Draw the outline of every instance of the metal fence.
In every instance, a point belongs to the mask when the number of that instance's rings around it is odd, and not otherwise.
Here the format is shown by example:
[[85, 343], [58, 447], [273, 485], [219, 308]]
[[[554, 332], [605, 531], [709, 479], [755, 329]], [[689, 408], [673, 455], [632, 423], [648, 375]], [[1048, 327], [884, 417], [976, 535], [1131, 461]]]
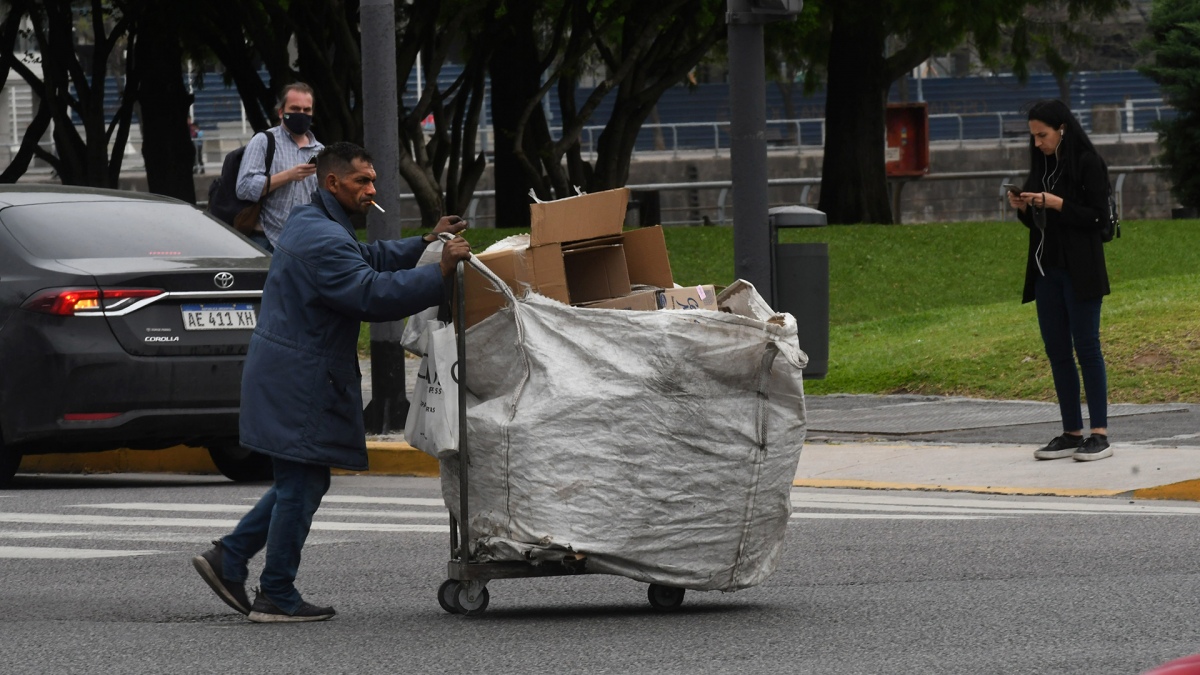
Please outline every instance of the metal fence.
[[[635, 192], [686, 193], [695, 199], [667, 200], [661, 211], [661, 225], [669, 226], [731, 225], [733, 181], [724, 180], [671, 183], [632, 184], [625, 187]], [[1015, 215], [1008, 205], [1003, 185], [1023, 178], [1025, 171], [992, 170], [982, 171], [936, 173], [924, 176], [919, 182], [967, 181], [994, 180], [995, 218], [1002, 221], [1014, 219]], [[790, 191], [782, 190], [777, 193], [786, 198], [770, 205], [775, 206], [796, 204], [815, 207], [813, 187], [820, 185], [820, 177], [772, 178], [767, 184], [773, 188], [794, 188]], [[475, 227], [496, 227], [492, 207], [495, 194], [494, 190], [480, 190], [475, 192], [464, 216]], [[1125, 205], [1125, 184], [1130, 175], [1162, 172], [1165, 167], [1149, 165], [1110, 167], [1110, 174], [1119, 212], [1123, 213]], [[403, 195], [401, 221], [404, 227], [417, 227], [420, 221], [412, 195]], [[892, 181], [892, 190], [901, 190], [906, 183]], [[903, 214], [895, 214], [896, 222], [901, 222]], [[984, 195], [985, 200], [993, 199]]]

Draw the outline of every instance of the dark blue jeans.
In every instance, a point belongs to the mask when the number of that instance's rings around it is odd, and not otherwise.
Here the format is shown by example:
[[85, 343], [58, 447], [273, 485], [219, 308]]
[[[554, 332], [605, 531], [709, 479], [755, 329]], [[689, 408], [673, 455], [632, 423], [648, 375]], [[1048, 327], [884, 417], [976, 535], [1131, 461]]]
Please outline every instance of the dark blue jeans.
[[[1107, 428], [1107, 376], [1099, 337], [1100, 317], [1102, 298], [1081, 301], [1076, 299], [1069, 276], [1065, 270], [1047, 267], [1045, 276], [1038, 278], [1035, 285], [1035, 299], [1040, 330], [1051, 369], [1061, 414], [1064, 432], [1082, 431], [1083, 425], [1080, 398], [1080, 370], [1088, 405], [1090, 428]], [[1076, 369], [1076, 356], [1080, 365]]]
[[255, 232], [247, 236], [249, 239], [269, 253], [273, 253], [274, 248], [264, 233], [259, 232]]
[[301, 552], [310, 530], [313, 517], [330, 485], [331, 472], [329, 467], [272, 458], [274, 473], [274, 484], [242, 519], [232, 533], [222, 538], [224, 548], [223, 573], [228, 581], [244, 583], [248, 575], [247, 561], [266, 546], [265, 566], [260, 576], [260, 589], [278, 608], [292, 614], [301, 606], [301, 596], [294, 584], [301, 558]]

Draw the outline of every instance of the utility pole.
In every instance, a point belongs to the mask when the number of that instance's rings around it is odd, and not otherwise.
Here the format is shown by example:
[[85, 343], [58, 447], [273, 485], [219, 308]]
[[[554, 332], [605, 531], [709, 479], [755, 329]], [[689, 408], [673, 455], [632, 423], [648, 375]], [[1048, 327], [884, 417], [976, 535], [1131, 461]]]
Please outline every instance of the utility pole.
[[802, 8], [804, 0], [728, 0], [727, 12], [731, 110], [731, 171], [733, 186], [733, 206], [735, 277], [749, 281], [769, 304], [774, 304], [771, 291], [773, 278], [770, 233], [768, 225], [767, 154], [765, 135], [766, 109], [766, 80], [763, 25], [767, 21], [793, 18]]
[[[364, 133], [365, 148], [372, 154], [377, 175], [375, 201], [386, 211], [369, 210], [367, 217], [368, 242], [401, 238], [398, 118], [398, 86], [396, 72], [396, 24], [394, 0], [361, 0], [360, 11], [361, 20], [362, 64], [371, 64], [362, 81]], [[372, 399], [363, 413], [367, 432], [381, 434], [403, 429], [409, 407], [405, 377], [405, 353], [400, 341], [404, 325], [402, 321], [370, 324], [371, 374]]]

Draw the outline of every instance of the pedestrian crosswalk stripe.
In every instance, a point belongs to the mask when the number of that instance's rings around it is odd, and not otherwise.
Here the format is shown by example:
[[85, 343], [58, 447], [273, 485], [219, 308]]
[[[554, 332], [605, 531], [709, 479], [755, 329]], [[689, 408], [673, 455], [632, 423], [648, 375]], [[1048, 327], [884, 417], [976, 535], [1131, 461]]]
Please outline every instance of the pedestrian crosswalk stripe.
[[854, 513], [792, 513], [791, 519], [828, 519], [851, 520], [869, 520], [874, 519], [889, 520], [975, 520], [988, 519], [998, 517], [989, 514], [977, 515], [949, 515], [904, 513], [906, 514], [876, 514]]
[[[238, 520], [113, 516], [49, 514], [43, 513], [0, 513], [0, 522], [34, 524], [127, 526], [136, 527], [195, 527], [216, 528], [231, 530], [237, 525]], [[386, 532], [445, 532], [448, 526], [439, 525], [349, 522], [325, 521], [313, 521], [311, 529], [315, 531], [363, 531]]]
[[163, 553], [162, 551], [152, 550], [118, 550], [36, 547], [0, 546], [0, 559], [85, 559], [136, 556], [151, 555]]
[[417, 506], [434, 506], [445, 508], [445, 501], [440, 498], [415, 498], [393, 497], [379, 497], [348, 495], [327, 495], [322, 499], [323, 503], [345, 503], [402, 505]]
[[[232, 513], [245, 514], [251, 507], [244, 505], [171, 503], [143, 503], [114, 503], [82, 504], [72, 505], [79, 508], [138, 511]], [[398, 518], [431, 519], [446, 520], [447, 511], [395, 511], [356, 509], [346, 509], [334, 507], [321, 507], [317, 514], [324, 516]]]

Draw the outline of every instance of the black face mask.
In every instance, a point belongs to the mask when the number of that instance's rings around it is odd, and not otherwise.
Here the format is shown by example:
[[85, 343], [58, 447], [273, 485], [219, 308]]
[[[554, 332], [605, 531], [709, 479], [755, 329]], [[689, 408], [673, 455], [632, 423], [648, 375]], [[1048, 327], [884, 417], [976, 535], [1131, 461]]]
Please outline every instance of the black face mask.
[[312, 122], [312, 116], [307, 114], [294, 112], [283, 114], [283, 124], [290, 132], [296, 135], [304, 135], [309, 129]]

